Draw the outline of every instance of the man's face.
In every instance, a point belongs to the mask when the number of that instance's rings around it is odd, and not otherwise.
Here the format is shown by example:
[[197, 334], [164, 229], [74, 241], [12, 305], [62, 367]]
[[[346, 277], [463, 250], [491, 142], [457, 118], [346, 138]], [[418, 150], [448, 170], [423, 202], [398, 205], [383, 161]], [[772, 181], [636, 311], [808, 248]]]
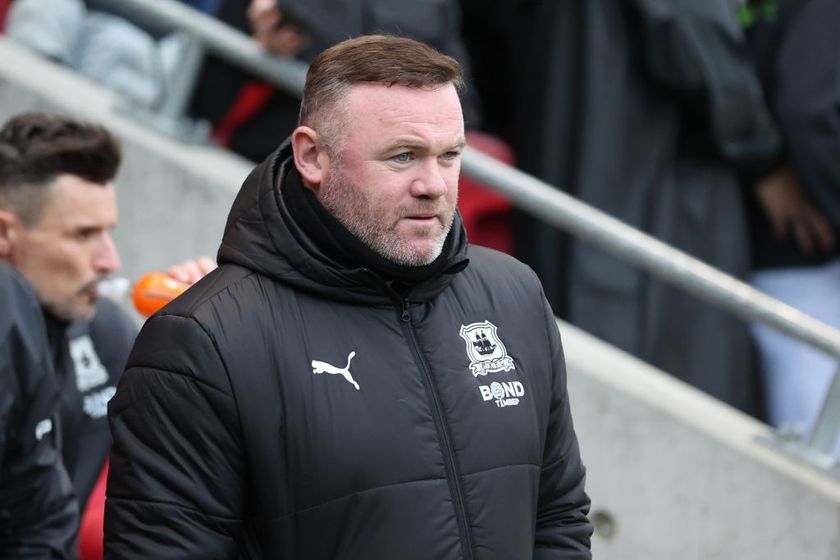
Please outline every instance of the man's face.
[[334, 143], [338, 158], [330, 159], [321, 184], [316, 193], [321, 203], [355, 235], [383, 257], [403, 265], [418, 266], [430, 263], [439, 255], [453, 221], [456, 204], [461, 152], [465, 143], [463, 117], [457, 92], [451, 84], [429, 89], [361, 83], [352, 87], [343, 101], [346, 111], [343, 121], [343, 137]]
[[66, 174], [57, 177], [49, 187], [49, 193], [39, 221], [30, 228], [13, 218], [6, 231], [9, 253], [2, 257], [11, 263], [34, 287], [42, 305], [58, 318], [72, 320], [91, 317], [97, 296], [97, 284], [108, 275], [117, 271], [121, 263], [110, 235], [117, 222], [116, 196], [113, 187], [95, 184], [75, 176]]

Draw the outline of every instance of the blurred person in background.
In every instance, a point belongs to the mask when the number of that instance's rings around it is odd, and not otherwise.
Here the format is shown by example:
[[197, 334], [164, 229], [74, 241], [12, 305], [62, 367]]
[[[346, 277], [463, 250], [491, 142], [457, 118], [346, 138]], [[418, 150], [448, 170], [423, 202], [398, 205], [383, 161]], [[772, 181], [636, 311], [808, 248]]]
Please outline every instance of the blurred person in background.
[[33, 287], [43, 308], [50, 347], [61, 392], [62, 447], [66, 464], [82, 508], [103, 466], [110, 442], [105, 415], [107, 402], [115, 391], [116, 381], [136, 332], [134, 322], [113, 303], [98, 296], [97, 285], [120, 268], [120, 260], [110, 234], [117, 223], [116, 193], [112, 185], [120, 160], [120, 151], [116, 140], [103, 128], [58, 116], [29, 113], [11, 118], [0, 130], [0, 259], [14, 267]]
[[471, 64], [474, 87], [481, 102], [481, 112], [480, 129], [512, 145], [515, 138], [516, 121], [515, 116], [516, 92], [520, 85], [517, 80], [516, 69], [522, 62], [518, 50], [524, 39], [516, 34], [517, 17], [521, 9], [520, 0], [460, 0], [462, 15], [462, 36]]
[[34, 291], [14, 269], [0, 260], [0, 558], [20, 560], [72, 560], [76, 558], [75, 542], [78, 523], [78, 505], [61, 456], [60, 428], [57, 410], [59, 394], [53, 371], [42, 312]]
[[[749, 234], [742, 179], [753, 181], [770, 173], [776, 167], [780, 151], [779, 135], [768, 112], [733, 7], [725, 0], [586, 0], [511, 0], [517, 49], [517, 161], [523, 169], [635, 227], [740, 279], [749, 272]], [[742, 320], [577, 239], [569, 241], [562, 233], [528, 216], [517, 223], [515, 253], [539, 273], [554, 308], [576, 325], [732, 405], [760, 417], [763, 411], [758, 376], [755, 372], [749, 330]]]
[[[110, 234], [117, 224], [116, 192], [112, 183], [122, 158], [117, 140], [101, 126], [58, 115], [27, 113], [11, 118], [0, 130], [0, 259], [13, 267], [33, 286], [42, 307], [53, 365], [60, 391], [60, 420], [63, 457], [83, 514], [101, 514], [105, 495], [99, 495], [88, 511], [88, 502], [97, 481], [102, 478], [111, 439], [106, 417], [107, 403], [114, 394], [137, 330], [134, 320], [112, 300], [99, 297], [98, 285], [120, 269], [120, 259]], [[170, 273], [181, 281], [193, 282], [216, 265], [205, 258], [177, 265]]]
[[[267, 51], [278, 56], [295, 57], [308, 62], [324, 49], [350, 37], [371, 33], [390, 33], [420, 40], [455, 58], [464, 66], [469, 81], [469, 62], [461, 37], [461, 14], [458, 0], [357, 0], [349, 3], [336, 0], [221, 0], [215, 15], [222, 21], [252, 36]], [[192, 115], [211, 121], [216, 138], [225, 146], [253, 161], [261, 161], [276, 148], [277, 139], [287, 136], [297, 125], [300, 97], [276, 89], [236, 67], [215, 57], [209, 57], [202, 71], [192, 103]], [[479, 119], [478, 100], [469, 92], [465, 101], [465, 117], [468, 127], [477, 126]]]
[[[8, 36], [38, 53], [66, 66], [142, 106], [155, 107], [163, 102], [171, 76], [179, 70], [179, 64], [184, 51], [184, 36], [138, 18], [133, 12], [122, 10], [111, 2], [99, 0], [13, 0], [5, 23]], [[211, 14], [218, 0], [183, 0], [181, 2]]]
[[[783, 162], [775, 173], [758, 183], [752, 205], [753, 261], [754, 271], [751, 277], [753, 286], [835, 327], [840, 327], [840, 3], [835, 0], [757, 0], [746, 3], [741, 12], [759, 76], [764, 86], [769, 105], [784, 138]], [[796, 427], [805, 436], [810, 434], [837, 367], [836, 360], [767, 326], [755, 325], [753, 331], [760, 353], [767, 397], [768, 421], [778, 427]]]

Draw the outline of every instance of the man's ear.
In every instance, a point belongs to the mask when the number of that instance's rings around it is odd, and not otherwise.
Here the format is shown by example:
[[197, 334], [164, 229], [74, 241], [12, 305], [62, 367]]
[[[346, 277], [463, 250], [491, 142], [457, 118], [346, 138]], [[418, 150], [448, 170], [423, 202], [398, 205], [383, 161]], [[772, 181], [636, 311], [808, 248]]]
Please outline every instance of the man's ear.
[[11, 257], [12, 248], [17, 234], [17, 229], [19, 222], [18, 218], [12, 213], [6, 210], [0, 209], [0, 260], [9, 261]]
[[293, 131], [291, 139], [295, 164], [303, 180], [305, 186], [317, 193], [323, 180], [324, 174], [328, 169], [330, 159], [325, 146], [314, 129], [306, 126], [300, 126]]

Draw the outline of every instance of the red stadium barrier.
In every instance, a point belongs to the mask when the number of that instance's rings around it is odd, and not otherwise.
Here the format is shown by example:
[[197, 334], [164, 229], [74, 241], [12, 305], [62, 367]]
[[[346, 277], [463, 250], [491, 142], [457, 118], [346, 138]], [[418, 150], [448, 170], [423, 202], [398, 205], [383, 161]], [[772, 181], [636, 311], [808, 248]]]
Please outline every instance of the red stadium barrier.
[[[488, 247], [510, 254], [513, 249], [511, 215], [511, 208], [509, 200], [462, 173], [459, 185], [459, 200], [458, 205], [471, 243]], [[469, 146], [508, 164], [514, 164], [514, 155], [512, 149], [503, 141], [493, 136], [484, 133], [471, 131], [466, 134]]]
[[5, 22], [7, 14], [11, 5], [11, 0], [0, 0], [0, 34], [5, 30]]
[[104, 510], [108, 469], [108, 460], [107, 460], [92, 490], [82, 516], [79, 535], [79, 546], [80, 560], [102, 560], [103, 556], [104, 524]]

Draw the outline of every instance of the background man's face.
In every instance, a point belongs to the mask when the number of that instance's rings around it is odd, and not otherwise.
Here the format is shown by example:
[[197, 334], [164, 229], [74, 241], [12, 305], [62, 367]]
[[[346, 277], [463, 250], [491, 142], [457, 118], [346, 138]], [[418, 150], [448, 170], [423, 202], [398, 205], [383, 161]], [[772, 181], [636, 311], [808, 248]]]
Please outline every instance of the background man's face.
[[447, 84], [436, 89], [426, 89], [376, 84], [360, 84], [352, 87], [343, 101], [346, 111], [344, 137], [335, 143], [340, 157], [331, 161], [317, 194], [321, 203], [355, 235], [383, 257], [403, 265], [416, 266], [430, 263], [439, 255], [454, 218], [461, 152], [465, 143], [463, 118], [459, 98], [453, 85]]
[[115, 191], [111, 185], [99, 185], [74, 176], [65, 174], [57, 177], [49, 188], [50, 193], [39, 221], [27, 229], [19, 220], [12, 226], [9, 234], [10, 252], [8, 260], [34, 287], [42, 305], [58, 318], [70, 320], [91, 317], [97, 296], [97, 285], [103, 278], [119, 269], [120, 261], [109, 232], [116, 226], [117, 214]]

